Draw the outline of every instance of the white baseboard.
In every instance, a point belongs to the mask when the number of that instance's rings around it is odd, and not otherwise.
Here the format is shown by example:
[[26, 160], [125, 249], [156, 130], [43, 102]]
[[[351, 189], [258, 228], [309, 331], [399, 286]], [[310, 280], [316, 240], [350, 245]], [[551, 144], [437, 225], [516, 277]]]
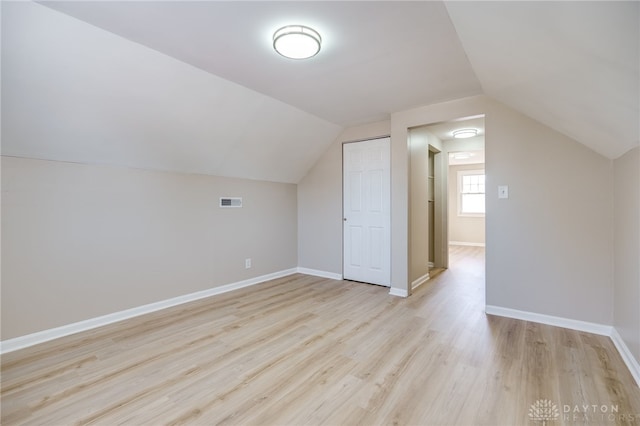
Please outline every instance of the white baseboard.
[[407, 290], [399, 289], [394, 287], [390, 287], [389, 295], [397, 296], [405, 298], [409, 296], [408, 292]]
[[485, 243], [464, 242], [453, 241], [449, 241], [449, 245], [466, 246], [481, 247], [485, 247]]
[[619, 334], [615, 327], [612, 327], [611, 338], [613, 342], [621, 356], [623, 360], [627, 366], [635, 380], [637, 385], [640, 387], [640, 363], [635, 358], [626, 344], [622, 338]]
[[605, 325], [577, 320], [518, 310], [490, 305], [485, 305], [485, 312], [488, 314], [517, 319], [539, 323], [586, 332], [607, 336], [611, 336], [612, 326]]
[[89, 330], [139, 316], [182, 304], [257, 284], [296, 273], [298, 268], [290, 269], [268, 274], [253, 278], [169, 299], [129, 309], [58, 327], [7, 340], [0, 342], [0, 355], [62, 337]]
[[298, 273], [326, 278], [337, 280], [342, 280], [343, 278], [342, 274], [335, 273], [307, 268], [299, 267], [297, 269]]
[[411, 286], [412, 290], [414, 290], [421, 285], [427, 281], [430, 277], [429, 273], [427, 273], [425, 274], [414, 281], [413, 281]]

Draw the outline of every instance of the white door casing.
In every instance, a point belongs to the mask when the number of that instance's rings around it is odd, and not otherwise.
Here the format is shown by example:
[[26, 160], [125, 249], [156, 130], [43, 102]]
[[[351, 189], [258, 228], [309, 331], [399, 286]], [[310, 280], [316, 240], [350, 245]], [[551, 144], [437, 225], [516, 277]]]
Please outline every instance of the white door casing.
[[343, 144], [343, 275], [345, 279], [387, 286], [391, 284], [390, 263], [390, 137]]

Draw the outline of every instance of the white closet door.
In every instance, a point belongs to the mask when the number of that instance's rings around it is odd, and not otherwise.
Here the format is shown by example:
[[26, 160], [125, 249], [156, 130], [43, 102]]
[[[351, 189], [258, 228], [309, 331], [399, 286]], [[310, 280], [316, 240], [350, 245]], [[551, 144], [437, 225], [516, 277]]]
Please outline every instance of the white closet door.
[[381, 285], [390, 286], [390, 137], [344, 144], [343, 149], [343, 262], [343, 275], [346, 279]]

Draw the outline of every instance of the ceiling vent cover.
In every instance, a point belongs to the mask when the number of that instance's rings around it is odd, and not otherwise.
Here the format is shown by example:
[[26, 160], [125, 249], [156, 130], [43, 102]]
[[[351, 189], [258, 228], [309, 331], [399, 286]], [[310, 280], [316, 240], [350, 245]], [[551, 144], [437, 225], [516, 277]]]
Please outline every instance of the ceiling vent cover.
[[242, 198], [240, 197], [220, 197], [219, 207], [222, 208], [237, 208], [242, 207]]

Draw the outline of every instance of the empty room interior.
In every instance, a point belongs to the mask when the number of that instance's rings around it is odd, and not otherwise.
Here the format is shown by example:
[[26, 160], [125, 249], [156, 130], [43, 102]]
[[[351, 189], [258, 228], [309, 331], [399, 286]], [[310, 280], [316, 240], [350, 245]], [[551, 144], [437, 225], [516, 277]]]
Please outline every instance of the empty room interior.
[[1, 274], [0, 293], [1, 421], [2, 425], [141, 424], [238, 425], [534, 425], [640, 425], [640, 2], [277, 1], [150, 1], [1, 1]]

